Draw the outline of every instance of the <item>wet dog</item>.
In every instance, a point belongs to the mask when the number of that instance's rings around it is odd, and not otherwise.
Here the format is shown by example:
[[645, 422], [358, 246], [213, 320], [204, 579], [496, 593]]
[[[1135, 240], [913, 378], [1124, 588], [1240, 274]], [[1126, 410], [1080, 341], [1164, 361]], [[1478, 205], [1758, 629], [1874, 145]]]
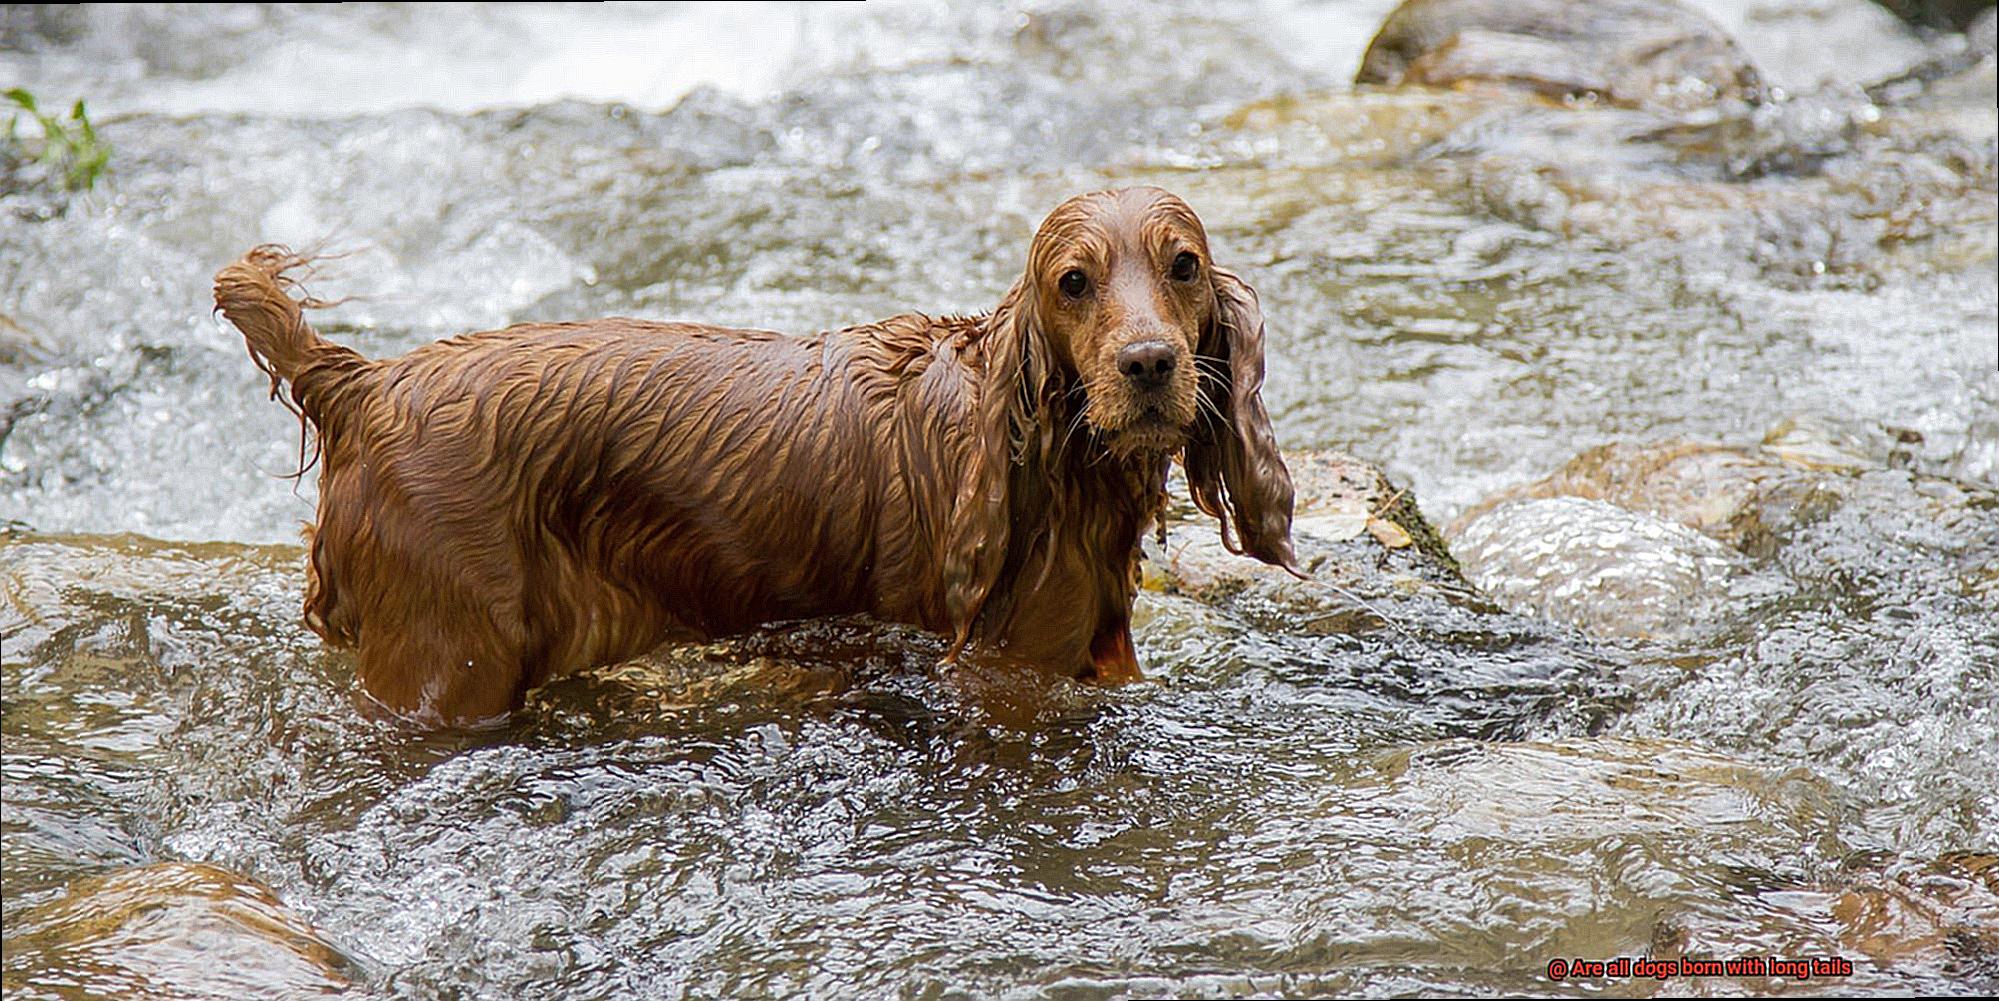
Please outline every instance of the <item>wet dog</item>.
[[462, 723], [518, 708], [527, 690], [573, 669], [634, 658], [665, 642], [710, 639], [780, 620], [860, 612], [948, 635], [953, 656], [995, 657], [1106, 684], [1141, 678], [1129, 628], [1140, 539], [1164, 508], [1169, 461], [1181, 456], [1195, 504], [1217, 520], [1230, 549], [1289, 568], [1292, 487], [1262, 403], [1263, 321], [1254, 290], [1212, 261], [1202, 223], [1182, 200], [1154, 187], [1079, 195], [1056, 208], [1034, 235], [1025, 272], [988, 315], [936, 318], [915, 313], [808, 337], [631, 319], [524, 325], [452, 338], [378, 361], [321, 338], [305, 320], [293, 278], [308, 261], [279, 247], [259, 247], [216, 275], [215, 305], [243, 333], [253, 358], [317, 432], [322, 464], [317, 522], [310, 530], [306, 622], [330, 644], [357, 648], [362, 686], [398, 713]]

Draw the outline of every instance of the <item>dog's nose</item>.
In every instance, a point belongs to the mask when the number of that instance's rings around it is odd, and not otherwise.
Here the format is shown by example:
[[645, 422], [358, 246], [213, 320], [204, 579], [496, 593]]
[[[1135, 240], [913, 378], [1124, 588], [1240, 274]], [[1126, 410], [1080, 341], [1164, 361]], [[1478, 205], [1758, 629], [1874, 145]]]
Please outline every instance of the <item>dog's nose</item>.
[[1116, 356], [1117, 369], [1139, 387], [1156, 388], [1165, 385], [1170, 378], [1177, 363], [1177, 351], [1173, 346], [1161, 341], [1144, 341], [1124, 346]]

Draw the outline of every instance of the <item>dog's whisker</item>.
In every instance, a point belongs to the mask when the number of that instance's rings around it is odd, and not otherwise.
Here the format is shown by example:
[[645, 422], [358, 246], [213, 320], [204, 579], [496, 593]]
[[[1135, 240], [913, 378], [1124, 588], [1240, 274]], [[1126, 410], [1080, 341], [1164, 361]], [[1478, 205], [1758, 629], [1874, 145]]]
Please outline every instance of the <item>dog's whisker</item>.
[[1408, 639], [1414, 640], [1418, 638], [1401, 624], [1399, 620], [1385, 612], [1358, 594], [1338, 584], [1312, 577], [1299, 577], [1303, 581], [1326, 589], [1346, 598], [1373, 615], [1394, 631]]
[[[1078, 431], [1084, 429], [1087, 424], [1086, 413], [1079, 409], [1074, 416], [1068, 423], [1068, 427], [1063, 437], [1063, 446], [1065, 449], [1069, 441]], [[1084, 435], [1088, 436], [1087, 430]]]
[[1226, 417], [1220, 405], [1205, 393], [1196, 393], [1197, 412], [1204, 413], [1217, 422], [1226, 422]]

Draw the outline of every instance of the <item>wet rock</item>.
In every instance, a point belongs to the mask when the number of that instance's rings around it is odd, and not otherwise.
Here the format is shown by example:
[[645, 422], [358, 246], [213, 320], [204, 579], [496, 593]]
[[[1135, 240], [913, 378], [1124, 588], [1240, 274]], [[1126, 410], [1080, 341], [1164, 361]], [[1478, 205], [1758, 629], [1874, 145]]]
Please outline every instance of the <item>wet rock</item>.
[[[1605, 446], [1585, 452], [1551, 477], [1489, 497], [1451, 525], [1449, 538], [1527, 498], [1586, 498], [1582, 511], [1610, 526], [1629, 522], [1628, 511], [1699, 532], [1731, 551], [1725, 596], [1689, 622], [1670, 649], [1651, 654], [1632, 672], [1635, 708], [1619, 725], [1637, 733], [1666, 733], [1722, 748], [1748, 748], [1810, 764], [1869, 806], [1847, 840], [1854, 848], [1885, 849], [1918, 844], [1937, 850], [1966, 844], [1964, 830], [1992, 830], [1991, 774], [1999, 773], [1999, 746], [1991, 741], [1999, 679], [1999, 489], [1890, 466], [1853, 439], [1842, 442], [1814, 420], [1781, 424], [1766, 445], [1748, 447], [1675, 441]], [[1537, 525], [1500, 520], [1519, 534], [1481, 548], [1517, 559], [1479, 570], [1522, 579], [1554, 560], [1537, 554]], [[1606, 593], [1591, 611], [1602, 622], [1622, 602], [1630, 619], [1648, 614], [1647, 597]], [[1505, 606], [1530, 615], [1544, 599], [1525, 588], [1500, 595]], [[1619, 573], [1646, 574], [1643, 562]], [[1908, 779], [1922, 774], [1920, 793]]]
[[1675, 635], [1692, 624], [1706, 621], [1728, 598], [1728, 579], [1742, 570], [1744, 561], [1730, 549], [1685, 526], [1595, 500], [1561, 497], [1511, 501], [1491, 508], [1456, 532], [1452, 541], [1469, 580], [1503, 606], [1580, 628], [1592, 635], [1621, 638], [1648, 638]]
[[[1913, 517], [1926, 520], [1949, 545], [1967, 589], [1980, 588], [1996, 555], [1994, 545], [1982, 541], [1999, 505], [1999, 493], [1989, 488], [1889, 467], [1907, 454], [1891, 450], [1878, 459], [1867, 445], [1812, 421], [1785, 420], [1756, 448], [1676, 440], [1647, 443], [1612, 443], [1586, 451], [1546, 478], [1497, 492], [1464, 511], [1445, 530], [1476, 582], [1493, 581], [1491, 592], [1510, 608], [1559, 599], [1529, 581], [1561, 582], [1560, 568], [1540, 561], [1565, 559], [1563, 542], [1605, 556], [1606, 585], [1651, 565], [1662, 594], [1691, 593], [1726, 567], [1741, 567], [1740, 557], [1789, 564], [1801, 558], [1785, 549], [1837, 515], [1836, 530], [1880, 531]], [[1622, 564], [1605, 539], [1616, 539], [1622, 531], [1656, 539], [1679, 555], [1677, 561], [1642, 547], [1625, 552]], [[1633, 599], [1631, 615], [1649, 618], [1629, 580], [1610, 588]], [[1559, 509], [1536, 504], [1551, 498], [1570, 502]], [[1721, 545], [1713, 546], [1673, 529], [1683, 528]]]
[[[1446, 537], [1457, 538], [1492, 509], [1521, 500], [1563, 497], [1605, 502], [1620, 509], [1687, 527], [1749, 554], [1766, 553], [1774, 546], [1769, 521], [1792, 521], [1804, 509], [1811, 486], [1804, 470], [1762, 450], [1680, 440], [1649, 443], [1611, 443], [1583, 452], [1547, 478], [1494, 493], [1460, 514], [1446, 529]], [[1766, 506], [1783, 509], [1770, 512], [1766, 519]]]
[[1817, 932], [1816, 950], [1852, 961], [1858, 978], [1820, 978], [1822, 982], [1857, 990], [1870, 972], [1942, 975], [1964, 986], [1999, 983], [1999, 857], [1987, 852], [1950, 852], [1931, 858], [1861, 859], [1843, 866], [1833, 878], [1800, 882], [1778, 880], [1742, 889], [1758, 901], [1750, 919], [1729, 918], [1698, 908], [1681, 909], [1662, 918], [1652, 939], [1652, 955], [1663, 957], [1732, 955], [1747, 952], [1746, 944], [1787, 935], [1790, 941], [1770, 954], [1798, 956], [1794, 928], [1811, 928]]
[[1874, 0], [1882, 7], [1911, 24], [1933, 29], [1965, 31], [1981, 20], [1989, 22], [1991, 13], [1994, 9], [1992, 0]]
[[1696, 11], [1669, 0], [1408, 0], [1389, 15], [1364, 56], [1356, 83], [1447, 87], [1480, 82], [1516, 87], [1558, 99], [1596, 101], [1630, 107], [1689, 108], [1724, 100], [1760, 101], [1764, 94], [1760, 76], [1740, 47], [1719, 28]]
[[[1511, 740], [1533, 733], [1591, 731], [1619, 711], [1625, 692], [1588, 641], [1574, 633], [1503, 609], [1469, 583], [1440, 535], [1421, 514], [1415, 497], [1370, 463], [1338, 451], [1287, 454], [1296, 493], [1293, 539], [1301, 576], [1226, 551], [1211, 520], [1184, 504], [1168, 513], [1164, 546], [1147, 543], [1139, 615], [1146, 616], [1156, 601], [1191, 600], [1264, 634], [1301, 644], [1309, 661], [1321, 661], [1324, 680], [1421, 700], [1445, 719], [1438, 732]], [[1378, 652], [1353, 660], [1355, 645]], [[1312, 649], [1330, 643], [1338, 652]]]
[[1829, 88], [1851, 89], [1895, 75], [1922, 59], [1927, 48], [1922, 35], [1868, 0], [1689, 0], [1719, 22], [1751, 56], [1773, 94], [1801, 95]]
[[[1418, 510], [1414, 497], [1389, 481], [1377, 467], [1342, 452], [1310, 452], [1286, 456], [1296, 492], [1293, 526], [1294, 545], [1305, 579], [1226, 550], [1211, 520], [1183, 502], [1168, 512], [1165, 544], [1155, 553], [1150, 546], [1143, 570], [1147, 588], [1190, 597], [1208, 604], [1229, 605], [1246, 598], [1290, 608], [1319, 610], [1361, 597], [1411, 595], [1420, 591], [1441, 592], [1470, 601], [1471, 592], [1444, 542]], [[1185, 491], [1176, 484], [1172, 496], [1183, 496]]]
[[[1829, 276], [1862, 287], [1879, 281], [1885, 262], [1898, 259], [1919, 267], [1963, 268], [1968, 260], [1989, 259], [1994, 170], [1989, 143], [1956, 137], [1935, 112], [1889, 115], [1859, 95], [1828, 94], [1758, 108], [1746, 115], [1665, 120], [1579, 123], [1571, 130], [1529, 127], [1499, 143], [1469, 128], [1432, 147], [1462, 159], [1464, 176], [1486, 212], [1572, 240], [1647, 249], [1701, 270], [1738, 268], [1784, 286], [1817, 282]], [[1944, 116], [1989, 130], [1989, 104], [1980, 127], [1971, 111]], [[1623, 151], [1623, 175], [1602, 150]]]
[[9, 996], [20, 993], [149, 999], [331, 996], [347, 989], [356, 973], [352, 962], [266, 887], [246, 877], [207, 864], [168, 862], [117, 870], [73, 883], [63, 896], [9, 918], [5, 984]]
[[[1764, 73], [1769, 85], [1730, 100], [1629, 100], [1612, 93], [1594, 101], [1491, 100], [1494, 87], [1484, 87], [1474, 115], [1444, 103], [1456, 120], [1388, 145], [1455, 166], [1485, 212], [1574, 242], [1648, 248], [1704, 271], [1738, 261], [1778, 282], [1873, 281], [1887, 255], [1961, 267], [1964, 256], [1989, 256], [1994, 168], [1991, 150], [1992, 57], [1981, 55], [1981, 34], [1927, 40], [1864, 0], [1828, 0], [1810, 4], [1713, 8], [1741, 38], [1745, 64], [1777, 65], [1784, 74]], [[1591, 19], [1647, 4], [1575, 4], [1587, 12], [1556, 18], [1559, 3], [1491, 4], [1454, 0], [1406, 4], [1389, 18], [1359, 78], [1393, 84], [1520, 84], [1531, 94], [1592, 94], [1559, 46], [1613, 48]], [[1344, 147], [1337, 127], [1319, 127], [1332, 147]]]
[[[1999, 497], [1986, 488], [1887, 468], [1869, 446], [1818, 422], [1789, 420], [1779, 423], [1757, 448], [1679, 441], [1609, 444], [1586, 451], [1546, 478], [1496, 493], [1463, 512], [1445, 531], [1472, 581], [1510, 610], [1545, 615], [1601, 636], [1638, 637], [1684, 634], [1710, 619], [1725, 620], [1743, 612], [1730, 606], [1732, 587], [1761, 560], [1812, 576], [1821, 568], [1787, 545], [1838, 513], [1842, 524], [1868, 532], [1924, 511], [1945, 534], [1966, 544], [1958, 573], [1965, 589], [1977, 590], [1989, 574], [1993, 547], [1973, 545]], [[1769, 590], [1767, 582], [1749, 588], [1753, 594]]]
[[[1841, 789], [1820, 774], [1678, 739], [1609, 736], [1596, 738], [1522, 742], [1440, 741], [1382, 752], [1369, 761], [1385, 791], [1367, 799], [1370, 808], [1402, 823], [1403, 845], [1415, 850], [1436, 846], [1523, 874], [1494, 895], [1499, 906], [1525, 895], [1574, 895], [1563, 879], [1589, 879], [1593, 915], [1604, 919], [1594, 939], [1557, 927], [1537, 944], [1543, 955], [1648, 955], [1653, 957], [1842, 956], [1854, 961], [1852, 975], [1820, 981], [1836, 991], [1891, 991], [1915, 970], [1876, 969], [1831, 918], [1831, 904], [1841, 889], [1813, 878], [1842, 852], [1835, 833], [1842, 821]], [[1661, 993], [1763, 993], [1775, 977], [1681, 980]], [[1615, 993], [1630, 981], [1597, 981]]]
[[1961, 851], [1924, 862], [1904, 861], [1857, 874], [1853, 881], [1830, 900], [1827, 910], [1838, 926], [1841, 943], [1881, 966], [1918, 964], [1938, 966], [1953, 974], [1999, 980], [1999, 855]]
[[1928, 94], [1988, 107], [1992, 106], [1992, 85], [1995, 51], [1999, 46], [1999, 8], [1988, 7], [1965, 27], [1963, 35], [1953, 44], [1942, 44], [1926, 59], [1895, 77], [1871, 85], [1866, 89], [1869, 97], [1880, 103], [1899, 103]]
[[1148, 541], [1136, 614], [1141, 645], [1168, 646], [1177, 641], [1171, 628], [1149, 632], [1147, 624], [1175, 617], [1208, 622], [1197, 642], [1211, 646], [1217, 634], [1247, 629], [1258, 636], [1259, 655], [1316, 684], [1339, 686], [1388, 703], [1416, 703], [1423, 733], [1496, 739], [1595, 732], [1625, 708], [1626, 690], [1591, 642], [1571, 631], [1503, 610], [1467, 582], [1441, 537], [1421, 514], [1414, 497], [1371, 464], [1338, 451], [1292, 453], [1285, 457], [1297, 491], [1292, 539], [1302, 577], [1226, 551], [1211, 519], [1184, 504], [1168, 512], [1164, 546]]
[[1635, 140], [1660, 143], [1686, 164], [1717, 170], [1725, 179], [1737, 181], [1773, 176], [1810, 176], [1834, 158], [1851, 152], [1862, 125], [1878, 118], [1878, 110], [1859, 92], [1828, 90], [1758, 106], [1743, 113], [1686, 116], [1652, 131], [1636, 134]]
[[1999, 501], [1990, 488], [1886, 468], [1900, 454], [1882, 445], [1879, 450], [1822, 424], [1794, 419], [1778, 423], [1760, 446], [1748, 447], [1674, 439], [1647, 443], [1611, 443], [1585, 451], [1547, 478], [1497, 492], [1467, 509], [1446, 528], [1445, 537], [1455, 540], [1488, 511], [1520, 499], [1563, 497], [1597, 500], [1690, 528], [1750, 557], [1772, 556], [1786, 539], [1848, 505], [1883, 512], [1931, 507], [1949, 523], [1970, 529]]

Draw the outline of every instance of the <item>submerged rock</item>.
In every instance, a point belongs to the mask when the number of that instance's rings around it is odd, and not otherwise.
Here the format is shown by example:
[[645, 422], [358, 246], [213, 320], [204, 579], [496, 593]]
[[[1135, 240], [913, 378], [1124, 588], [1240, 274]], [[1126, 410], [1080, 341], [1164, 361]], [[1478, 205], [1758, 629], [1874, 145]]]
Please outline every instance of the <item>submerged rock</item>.
[[1208, 604], [1234, 607], [1255, 602], [1274, 608], [1314, 612], [1375, 598], [1431, 592], [1466, 601], [1476, 601], [1444, 542], [1419, 511], [1414, 498], [1369, 463], [1339, 452], [1310, 452], [1286, 456], [1297, 495], [1292, 529], [1302, 577], [1227, 551], [1211, 520], [1184, 504], [1168, 511], [1164, 545], [1144, 561], [1144, 578], [1148, 589], [1190, 597]]
[[[1625, 708], [1627, 690], [1593, 644], [1571, 631], [1501, 609], [1468, 583], [1440, 537], [1418, 510], [1416, 499], [1371, 464], [1341, 452], [1287, 454], [1297, 496], [1293, 533], [1299, 576], [1226, 551], [1212, 520], [1184, 506], [1168, 514], [1163, 547], [1148, 543], [1136, 618], [1156, 617], [1168, 609], [1216, 624], [1195, 641], [1212, 646], [1216, 633], [1246, 628], [1255, 635], [1260, 657], [1299, 665], [1298, 674], [1392, 702], [1416, 701], [1424, 724], [1435, 735], [1509, 739], [1561, 733], [1594, 732]], [[1141, 633], [1141, 645], [1174, 643], [1171, 630]], [[1202, 606], [1197, 612], [1180, 611], [1189, 602]]]
[[[1685, 634], [1707, 620], [1733, 619], [1748, 610], [1730, 605], [1730, 584], [1755, 568], [1809, 581], [1832, 566], [1802, 554], [1808, 531], [1832, 519], [1834, 531], [1876, 534], [1914, 516], [1950, 548], [1923, 552], [1955, 564], [1966, 591], [1989, 590], [1999, 546], [1981, 540], [1994, 523], [1999, 494], [1983, 487], [1891, 469], [1795, 421], [1785, 421], [1758, 448], [1680, 441], [1608, 444], [1586, 451], [1546, 478], [1497, 492], [1462, 513], [1446, 530], [1472, 581], [1510, 610], [1543, 615], [1600, 636], [1634, 637]], [[1788, 590], [1793, 584], [1767, 582], [1749, 589], [1754, 594]], [[1841, 548], [1845, 560], [1862, 555]]]
[[1448, 87], [1477, 82], [1516, 87], [1558, 99], [1600, 101], [1627, 107], [1690, 108], [1722, 100], [1761, 101], [1765, 94], [1759, 73], [1736, 42], [1700, 13], [1670, 0], [1407, 0], [1389, 15], [1366, 52], [1356, 83]]
[[1605, 502], [1619, 509], [1682, 525], [1750, 555], [1767, 554], [1775, 545], [1768, 522], [1793, 519], [1808, 506], [1811, 487], [1805, 466], [1784, 461], [1778, 453], [1712, 443], [1673, 440], [1647, 443], [1611, 443], [1585, 451], [1544, 479], [1501, 490], [1462, 512], [1445, 530], [1455, 540], [1488, 512], [1519, 500], [1565, 497]]
[[1989, 487], [1892, 468], [1901, 453], [1872, 456], [1863, 445], [1808, 423], [1788, 419], [1775, 427], [1760, 446], [1749, 447], [1675, 439], [1644, 443], [1615, 442], [1587, 450], [1544, 479], [1499, 491], [1467, 509], [1446, 528], [1445, 537], [1455, 540], [1485, 513], [1510, 502], [1530, 498], [1570, 497], [1605, 501], [1620, 508], [1684, 525], [1752, 558], [1770, 557], [1800, 531], [1824, 520], [1839, 508], [1871, 525], [1886, 526], [1889, 515], [1926, 513], [1969, 546], [1980, 537], [1979, 524], [1990, 522], [1999, 494]]
[[[1980, 20], [1967, 35], [1926, 40], [1863, 0], [1755, 8], [1730, 25], [1743, 33], [1739, 45], [1701, 15], [1668, 2], [1410, 0], [1387, 17], [1356, 79], [1426, 96], [1450, 112], [1383, 146], [1450, 165], [1488, 214], [1571, 241], [1647, 248], [1706, 272], [1738, 262], [1783, 284], [1874, 280], [1885, 262], [1961, 267], [1965, 259], [1990, 258], [1993, 198], [1991, 24]], [[1339, 149], [1349, 125], [1317, 128]], [[1290, 110], [1289, 121], [1314, 117]]]
[[17, 992], [145, 999], [292, 997], [340, 994], [355, 975], [351, 961], [261, 883], [206, 863], [164, 862], [119, 870], [78, 881], [61, 897], [10, 918], [5, 983], [10, 997]]
[[1879, 5], [1906, 21], [1919, 26], [1935, 29], [1967, 30], [1981, 20], [1989, 20], [1993, 9], [1992, 0], [1875, 0]]
[[1897, 76], [1875, 83], [1867, 88], [1868, 95], [1877, 101], [1886, 103], [1904, 101], [1926, 95], [1967, 98], [1964, 102], [1990, 107], [1992, 102], [1995, 50], [1999, 50], [1999, 8], [1989, 6], [1964, 26], [1961, 44], [1940, 46], [1925, 59]]
[[1648, 832], [1722, 832], [1734, 825], [1774, 825], [1801, 832], [1828, 827], [1836, 808], [1833, 792], [1806, 772], [1771, 767], [1672, 739], [1599, 737], [1545, 742], [1493, 742], [1447, 741], [1400, 748], [1378, 754], [1372, 764], [1394, 791], [1387, 803], [1426, 803], [1435, 816], [1424, 835], [1555, 846], [1596, 844], [1607, 838]]
[[[1950, 852], [1931, 858], [1881, 860], [1862, 858], [1850, 862], [1829, 878], [1802, 882], [1773, 881], [1767, 885], [1743, 888], [1743, 895], [1757, 899], [1749, 920], [1728, 919], [1696, 907], [1675, 911], [1662, 918], [1652, 938], [1651, 955], [1662, 957], [1731, 955], [1746, 952], [1745, 943], [1764, 940], [1801, 927], [1817, 929], [1824, 952], [1849, 960], [1860, 978], [1875, 970], [1900, 974], [1929, 973], [1948, 977], [1962, 986], [1999, 983], [1999, 856], [1988, 852]], [[1847, 977], [1805, 975], [1772, 972], [1767, 981], [1806, 979], [1853, 989], [1860, 987]], [[1798, 955], [1796, 948], [1773, 953]]]
[[[1810, 764], [1868, 807], [1846, 843], [1862, 850], [1990, 848], [1999, 813], [1989, 777], [1999, 771], [1999, 745], [1991, 741], [1999, 695], [1999, 489], [1894, 467], [1851, 441], [1842, 444], [1806, 422], [1788, 421], [1758, 447], [1677, 441], [1612, 444], [1589, 450], [1543, 480], [1500, 492], [1469, 510], [1445, 532], [1455, 542], [1480, 532], [1491, 536], [1460, 554], [1477, 573], [1508, 581], [1541, 580], [1558, 592], [1564, 567], [1607, 556], [1592, 572], [1610, 585], [1594, 594], [1548, 596], [1527, 587], [1497, 589], [1493, 596], [1515, 612], [1549, 616], [1608, 637], [1603, 624], [1656, 617], [1654, 593], [1692, 594], [1683, 622], [1660, 636], [1672, 645], [1645, 648], [1633, 668], [1634, 709], [1618, 724], [1628, 732], [1673, 735], [1720, 748], [1748, 748]], [[1729, 569], [1719, 593], [1705, 591], [1708, 580], [1641, 547], [1620, 565], [1617, 551], [1590, 543], [1641, 520], [1700, 533], [1715, 546], [1682, 543], [1678, 553], [1704, 552]], [[1579, 557], [1546, 547], [1546, 525], [1507, 512], [1558, 501], [1568, 503], [1577, 523], [1563, 530], [1586, 546]]]
[[1728, 548], [1682, 525], [1597, 500], [1558, 497], [1509, 501], [1488, 510], [1455, 534], [1454, 545], [1470, 581], [1506, 608], [1535, 613], [1604, 637], [1645, 638], [1673, 634], [1690, 624], [1710, 619], [1728, 599], [1728, 578], [1742, 570], [1744, 561]]
[[1921, 862], [1904, 862], [1859, 871], [1828, 903], [1827, 909], [1838, 927], [1841, 943], [1881, 966], [1919, 964], [1939, 966], [1949, 973], [1999, 981], [1999, 854], [1959, 851]]

